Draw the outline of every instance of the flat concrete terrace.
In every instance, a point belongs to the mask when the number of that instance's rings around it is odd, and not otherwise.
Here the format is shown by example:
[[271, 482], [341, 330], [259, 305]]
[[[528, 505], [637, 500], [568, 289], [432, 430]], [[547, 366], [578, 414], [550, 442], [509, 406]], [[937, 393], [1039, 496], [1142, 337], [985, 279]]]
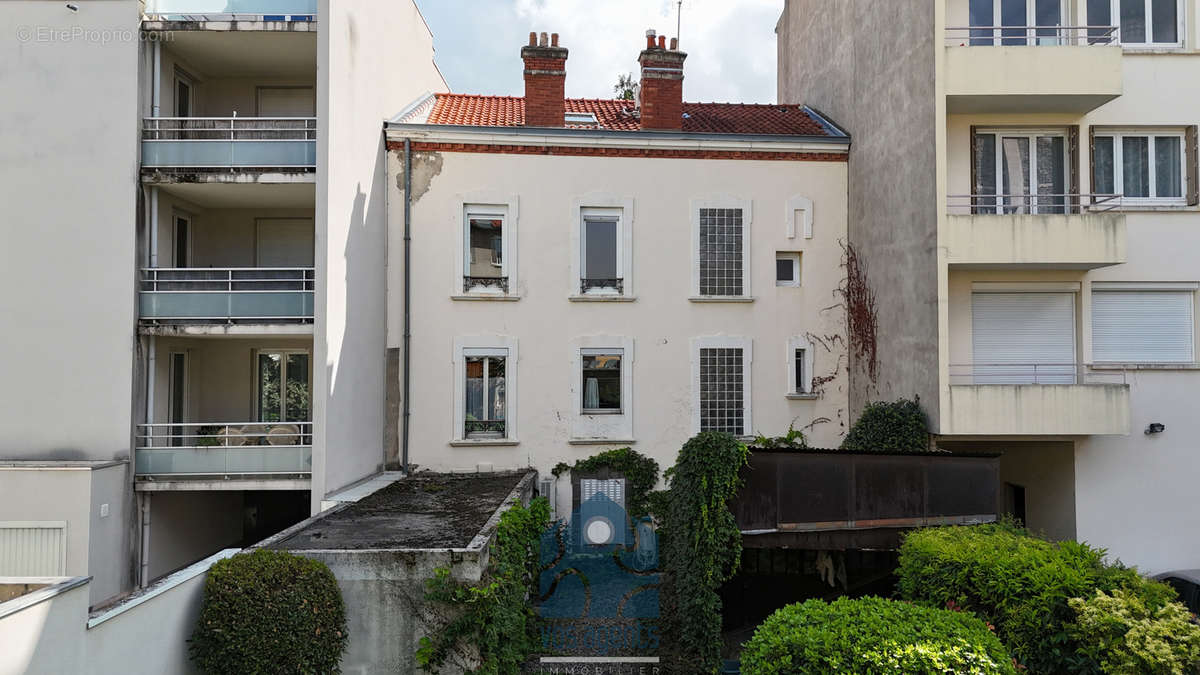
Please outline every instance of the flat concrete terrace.
[[514, 492], [527, 473], [514, 472], [483, 474], [418, 474], [400, 480], [343, 508], [338, 508], [324, 517], [319, 516], [285, 538], [270, 544], [271, 548], [290, 550], [443, 549], [470, 549], [473, 541], [484, 534], [485, 526]]
[[423, 473], [401, 478], [354, 501], [342, 502], [256, 546], [281, 549], [326, 563], [337, 581], [345, 604], [350, 640], [340, 670], [365, 675], [376, 673], [417, 674], [414, 655], [422, 639], [445, 626], [437, 608], [426, 601], [426, 581], [444, 568], [455, 581], [474, 585], [486, 576], [491, 545], [502, 514], [517, 504], [528, 504], [533, 495], [536, 471], [504, 473], [448, 474]]

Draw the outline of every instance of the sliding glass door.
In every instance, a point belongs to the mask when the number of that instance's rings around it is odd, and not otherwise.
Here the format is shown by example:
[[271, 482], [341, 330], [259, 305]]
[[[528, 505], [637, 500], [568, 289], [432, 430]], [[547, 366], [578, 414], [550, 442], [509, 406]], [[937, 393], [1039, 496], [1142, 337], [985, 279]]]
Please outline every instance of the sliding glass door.
[[1068, 150], [1065, 134], [1036, 132], [997, 132], [976, 133], [974, 204], [974, 213], [1023, 214], [1059, 214], [1067, 212]]

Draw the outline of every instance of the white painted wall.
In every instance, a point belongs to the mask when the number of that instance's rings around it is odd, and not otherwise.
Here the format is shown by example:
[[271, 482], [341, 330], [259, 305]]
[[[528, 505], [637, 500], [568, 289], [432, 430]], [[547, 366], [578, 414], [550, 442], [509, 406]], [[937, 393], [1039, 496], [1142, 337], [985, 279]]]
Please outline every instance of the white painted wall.
[[0, 341], [0, 381], [11, 384], [0, 391], [0, 458], [107, 459], [129, 456], [134, 344], [134, 284], [137, 178], [138, 1], [128, 0], [80, 3], [80, 12], [71, 12], [61, 3], [18, 0], [0, 3], [0, 24], [12, 30], [0, 42], [0, 82], [7, 94], [0, 98], [0, 201], [7, 208], [0, 234], [0, 288], [0, 315], [6, 318]]
[[[813, 446], [837, 447], [848, 422], [844, 344], [844, 316], [834, 291], [844, 276], [840, 244], [846, 237], [846, 167], [845, 163], [614, 158], [440, 153], [440, 171], [413, 206], [411, 461], [423, 468], [442, 470], [533, 466], [546, 475], [558, 461], [570, 463], [609, 447], [623, 447], [626, 441], [572, 446], [578, 371], [572, 366], [571, 347], [588, 336], [625, 337], [633, 342], [632, 448], [657, 460], [663, 469], [672, 465], [683, 442], [692, 436], [691, 337], [716, 335], [749, 336], [753, 338], [752, 399], [753, 430], [774, 436], [815, 423], [807, 432]], [[456, 338], [480, 335], [511, 336], [519, 346], [517, 417], [520, 445], [491, 447], [455, 446], [453, 346]], [[743, 200], [751, 206], [750, 268], [752, 303], [692, 303], [692, 203], [718, 194]], [[578, 292], [578, 281], [572, 279], [572, 222], [579, 204], [599, 199], [608, 203], [630, 202], [633, 212], [633, 273], [637, 280], [635, 302], [570, 302], [569, 296]], [[505, 195], [519, 203], [515, 250], [520, 260], [518, 278], [509, 281], [518, 301], [460, 301], [462, 281], [454, 275], [463, 203], [490, 195]], [[828, 352], [816, 344], [815, 375], [832, 377], [817, 400], [788, 400], [787, 339], [808, 334], [830, 346]], [[815, 210], [814, 238], [787, 238], [787, 204], [797, 195], [811, 199]], [[775, 251], [802, 251], [802, 285], [798, 288], [775, 286]], [[390, 266], [389, 346], [400, 346], [401, 271]], [[390, 256], [397, 262], [402, 254], [403, 204], [397, 190], [391, 200]], [[389, 176], [401, 176], [403, 152], [391, 152]], [[417, 163], [437, 163], [427, 152]]]
[[385, 332], [387, 310], [386, 257], [387, 244], [386, 157], [382, 140], [382, 123], [426, 91], [446, 91], [446, 85], [433, 62], [432, 38], [413, 1], [357, 0], [352, 3], [321, 0], [319, 10], [317, 110], [319, 119], [316, 227], [317, 255], [314, 430], [312, 497], [314, 512], [325, 495], [376, 471], [383, 463]]

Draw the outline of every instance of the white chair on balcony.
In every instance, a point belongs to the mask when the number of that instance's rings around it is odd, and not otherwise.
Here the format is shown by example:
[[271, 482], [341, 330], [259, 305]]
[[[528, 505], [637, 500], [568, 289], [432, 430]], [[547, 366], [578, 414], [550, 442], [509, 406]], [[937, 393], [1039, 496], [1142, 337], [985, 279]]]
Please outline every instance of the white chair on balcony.
[[298, 445], [299, 441], [299, 429], [296, 425], [290, 424], [280, 424], [272, 427], [267, 434], [267, 443], [274, 446], [291, 446]]

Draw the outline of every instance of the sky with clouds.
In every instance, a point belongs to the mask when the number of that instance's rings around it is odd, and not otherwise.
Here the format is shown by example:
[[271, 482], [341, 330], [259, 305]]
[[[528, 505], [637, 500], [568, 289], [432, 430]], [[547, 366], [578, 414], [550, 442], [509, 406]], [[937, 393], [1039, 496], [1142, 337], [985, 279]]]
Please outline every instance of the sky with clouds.
[[[677, 0], [416, 0], [434, 36], [437, 63], [453, 92], [522, 96], [523, 86], [520, 47], [527, 43], [529, 31], [560, 33], [560, 45], [568, 48], [566, 91], [568, 97], [611, 98], [619, 73], [637, 73], [637, 55], [645, 43], [645, 32], [649, 27], [669, 36], [675, 36]], [[684, 98], [689, 101], [747, 102], [774, 103], [776, 88], [775, 27], [785, 0], [682, 0], [681, 49], [688, 53], [685, 69]]]

